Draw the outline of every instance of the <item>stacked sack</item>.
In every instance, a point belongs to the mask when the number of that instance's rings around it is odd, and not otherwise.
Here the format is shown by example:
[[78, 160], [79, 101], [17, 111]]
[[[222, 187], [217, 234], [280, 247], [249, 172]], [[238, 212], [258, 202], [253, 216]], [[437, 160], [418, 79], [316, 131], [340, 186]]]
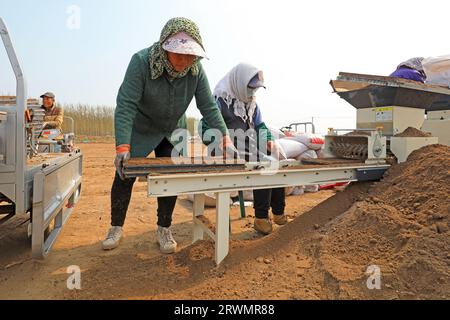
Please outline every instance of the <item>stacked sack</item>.
[[[287, 136], [283, 133], [273, 132], [274, 135], [280, 137], [276, 141], [284, 151], [288, 159], [302, 160], [303, 159], [315, 159], [321, 157], [325, 142], [325, 140], [322, 136], [314, 134], [291, 132], [291, 136]], [[309, 185], [307, 186], [300, 186], [287, 188], [287, 195], [299, 195], [305, 192], [319, 192], [319, 185]]]
[[427, 84], [444, 86], [446, 87], [450, 87], [450, 55], [443, 55], [445, 56], [430, 57], [423, 60], [422, 63], [423, 68], [426, 75], [426, 79], [425, 83]]

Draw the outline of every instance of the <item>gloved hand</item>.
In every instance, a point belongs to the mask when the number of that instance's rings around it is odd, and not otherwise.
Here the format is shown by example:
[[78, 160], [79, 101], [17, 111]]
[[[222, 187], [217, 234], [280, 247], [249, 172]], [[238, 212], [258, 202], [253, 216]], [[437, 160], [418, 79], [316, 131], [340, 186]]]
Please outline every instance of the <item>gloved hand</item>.
[[239, 159], [239, 153], [237, 149], [235, 147], [232, 141], [228, 135], [225, 135], [222, 139], [222, 143], [221, 143], [224, 156], [224, 158], [228, 159]]
[[271, 153], [271, 156], [278, 160], [278, 161], [283, 160], [287, 160], [287, 157], [284, 151], [279, 144], [275, 141], [270, 141], [267, 143], [268, 149]]
[[56, 129], [57, 127], [57, 125], [55, 121], [49, 121], [47, 122], [43, 122], [43, 130]]
[[121, 145], [117, 147], [116, 148], [116, 157], [114, 163], [117, 172], [119, 176], [122, 180], [126, 180], [123, 172], [123, 167], [124, 161], [129, 160], [130, 158], [130, 145]]

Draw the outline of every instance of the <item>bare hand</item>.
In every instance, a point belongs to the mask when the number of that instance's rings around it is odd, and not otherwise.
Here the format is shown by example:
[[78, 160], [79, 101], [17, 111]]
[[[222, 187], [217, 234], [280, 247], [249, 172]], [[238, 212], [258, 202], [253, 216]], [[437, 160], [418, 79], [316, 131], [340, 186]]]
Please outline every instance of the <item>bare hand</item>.
[[278, 143], [274, 141], [269, 141], [267, 144], [268, 149], [271, 153], [271, 156], [278, 160], [286, 160], [287, 158], [287, 157], [284, 151]]
[[222, 144], [221, 142], [224, 157], [226, 158], [237, 159], [239, 158], [239, 154], [232, 141], [228, 135], [227, 135], [222, 138]]

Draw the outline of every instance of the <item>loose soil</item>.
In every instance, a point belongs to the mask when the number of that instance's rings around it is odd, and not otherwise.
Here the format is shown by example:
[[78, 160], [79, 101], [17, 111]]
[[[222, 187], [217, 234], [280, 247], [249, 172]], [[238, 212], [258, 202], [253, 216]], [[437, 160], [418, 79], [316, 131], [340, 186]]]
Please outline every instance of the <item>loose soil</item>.
[[[287, 198], [287, 211], [294, 220], [283, 227], [276, 227], [273, 234], [263, 237], [252, 230], [253, 212], [249, 208], [247, 218], [239, 220], [239, 208], [232, 208], [232, 237], [230, 254], [220, 266], [216, 267], [212, 259], [214, 252], [213, 244], [207, 240], [190, 245], [192, 204], [183, 198], [178, 201], [174, 216], [174, 235], [179, 244], [179, 251], [173, 255], [161, 255], [155, 242], [156, 201], [145, 198], [146, 184], [136, 184], [125, 228], [126, 237], [118, 249], [108, 252], [101, 251], [100, 242], [109, 226], [109, 192], [114, 171], [112, 164], [114, 149], [113, 144], [86, 144], [82, 146], [84, 154], [84, 188], [82, 197], [48, 259], [42, 262], [29, 259], [29, 244], [24, 235], [24, 222], [16, 218], [0, 227], [0, 298], [83, 299], [450, 299], [450, 219], [450, 147], [439, 145], [428, 146], [412, 153], [407, 162], [392, 167], [379, 183], [355, 183], [339, 191], [326, 191]], [[66, 288], [67, 267], [71, 265], [77, 265], [81, 268], [82, 290], [72, 292]], [[368, 284], [374, 284], [366, 273], [367, 269], [380, 271], [380, 288], [369, 289]], [[207, 209], [207, 216], [214, 222], [213, 209]]]
[[432, 136], [431, 133], [425, 132], [422, 131], [413, 127], [408, 127], [406, 130], [401, 133], [400, 133], [394, 136], [397, 137], [430, 137]]

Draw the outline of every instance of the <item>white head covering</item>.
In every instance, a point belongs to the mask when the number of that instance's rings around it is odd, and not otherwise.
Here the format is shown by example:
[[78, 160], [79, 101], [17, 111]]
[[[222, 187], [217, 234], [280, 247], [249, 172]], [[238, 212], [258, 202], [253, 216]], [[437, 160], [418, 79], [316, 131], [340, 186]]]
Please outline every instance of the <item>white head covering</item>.
[[180, 54], [187, 54], [196, 56], [204, 58], [207, 58], [206, 53], [200, 44], [196, 41], [189, 35], [185, 32], [180, 32], [175, 34], [170, 37], [162, 44], [162, 48], [167, 51]]
[[256, 100], [253, 98], [249, 98], [247, 88], [251, 79], [261, 71], [259, 69], [249, 64], [241, 63], [236, 66], [221, 79], [215, 88], [214, 93], [216, 99], [220, 97], [224, 100], [228, 107], [234, 107], [234, 114], [239, 117], [244, 121], [248, 121], [252, 124], [253, 116], [256, 106]]

